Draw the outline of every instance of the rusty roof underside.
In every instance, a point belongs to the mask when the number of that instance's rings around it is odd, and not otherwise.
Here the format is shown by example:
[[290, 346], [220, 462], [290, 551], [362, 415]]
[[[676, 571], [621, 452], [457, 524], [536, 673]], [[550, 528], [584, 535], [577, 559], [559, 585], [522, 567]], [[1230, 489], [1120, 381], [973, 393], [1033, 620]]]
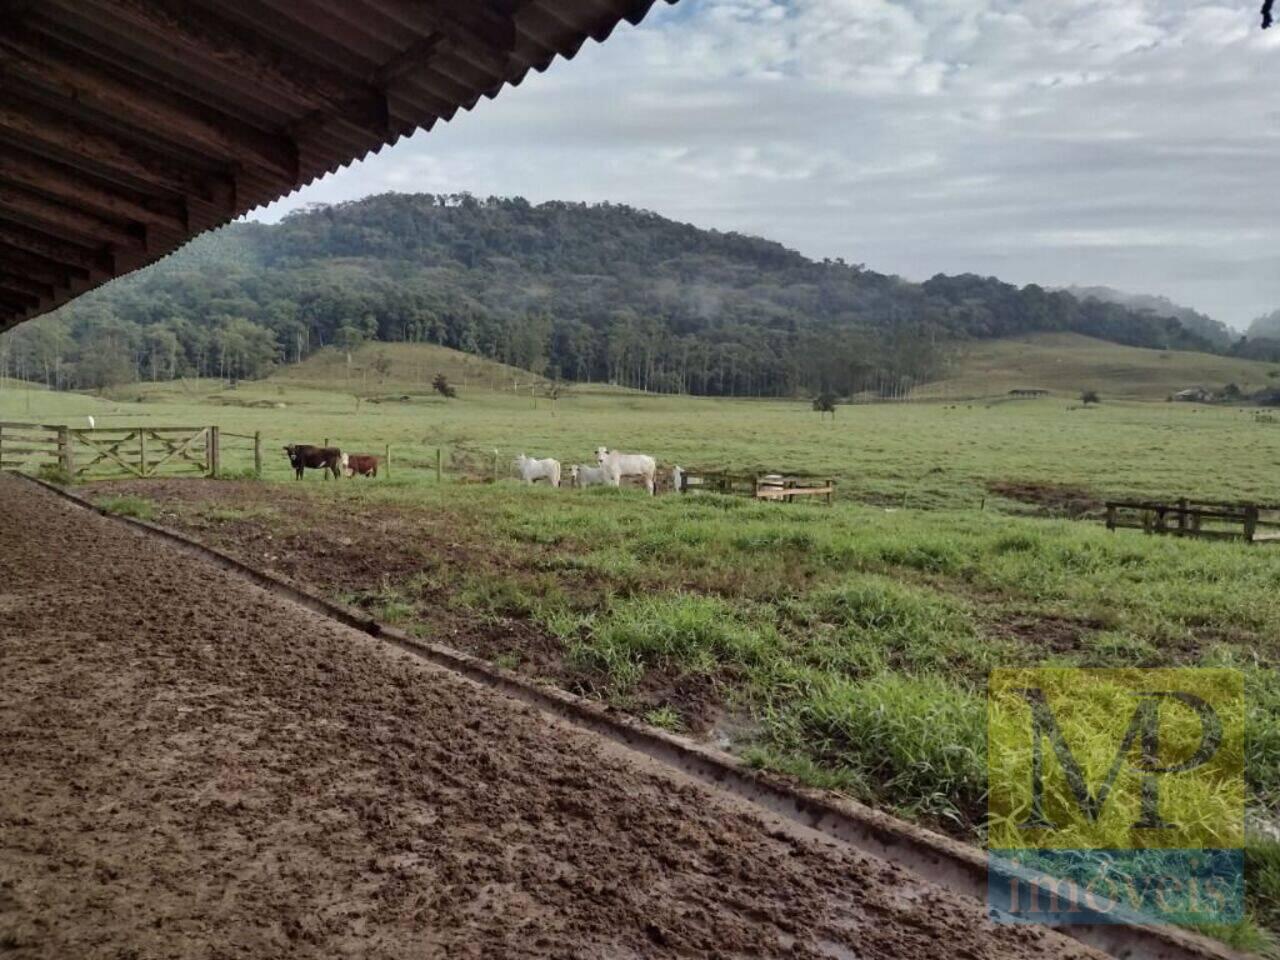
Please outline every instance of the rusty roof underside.
[[0, 0], [0, 331], [49, 310], [106, 281], [159, 259], [192, 238], [441, 120], [562, 57], [571, 58], [589, 37], [602, 42], [623, 19], [638, 24], [656, 0]]

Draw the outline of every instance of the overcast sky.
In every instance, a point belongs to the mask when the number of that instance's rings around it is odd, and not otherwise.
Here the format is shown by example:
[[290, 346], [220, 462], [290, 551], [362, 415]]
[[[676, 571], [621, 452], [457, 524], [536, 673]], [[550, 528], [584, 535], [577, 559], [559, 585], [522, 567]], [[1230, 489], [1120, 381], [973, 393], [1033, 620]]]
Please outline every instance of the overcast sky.
[[387, 190], [519, 195], [534, 200], [622, 201], [701, 226], [763, 235], [815, 257], [839, 257], [918, 280], [939, 272], [992, 274], [1016, 283], [1097, 284], [1166, 295], [1241, 328], [1254, 316], [1280, 306], [1280, 226], [1274, 185], [1280, 157], [1280, 29], [1260, 32], [1255, 0], [683, 0], [673, 8], [659, 3], [639, 29], [622, 25], [613, 36], [428, 133], [421, 133], [258, 214], [270, 220], [305, 202], [336, 202]]

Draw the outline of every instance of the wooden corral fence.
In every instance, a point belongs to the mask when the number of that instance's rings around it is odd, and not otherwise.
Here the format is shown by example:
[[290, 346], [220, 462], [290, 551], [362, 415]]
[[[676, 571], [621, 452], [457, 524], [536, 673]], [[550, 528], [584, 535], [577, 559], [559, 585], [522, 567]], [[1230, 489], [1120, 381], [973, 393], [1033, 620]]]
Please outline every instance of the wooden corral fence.
[[68, 477], [83, 479], [125, 476], [142, 478], [187, 473], [216, 476], [221, 469], [224, 438], [252, 441], [255, 471], [261, 474], [261, 435], [223, 434], [218, 426], [182, 427], [104, 427], [84, 428], [59, 425], [0, 422], [0, 470], [38, 470], [43, 467], [60, 470]]
[[1175, 501], [1117, 500], [1105, 502], [1106, 526], [1111, 530], [1127, 528], [1140, 529], [1147, 533], [1213, 539], [1234, 539], [1252, 543], [1280, 540], [1280, 505], [1232, 502], [1198, 501], [1183, 498]]
[[830, 505], [835, 491], [835, 480], [831, 478], [792, 474], [738, 474], [716, 471], [691, 470], [683, 471], [677, 492], [682, 493], [701, 490], [731, 495], [737, 495], [778, 502], [794, 502], [796, 498], [821, 497]]

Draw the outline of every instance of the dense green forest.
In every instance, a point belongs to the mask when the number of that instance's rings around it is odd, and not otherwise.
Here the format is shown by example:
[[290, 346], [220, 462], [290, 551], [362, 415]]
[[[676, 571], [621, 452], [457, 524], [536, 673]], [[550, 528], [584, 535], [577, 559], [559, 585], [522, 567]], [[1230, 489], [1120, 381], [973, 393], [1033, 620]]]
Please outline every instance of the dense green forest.
[[200, 238], [160, 263], [81, 298], [60, 311], [0, 337], [0, 372], [81, 390], [135, 380], [196, 376], [252, 379], [325, 347], [348, 347], [366, 340], [435, 342], [509, 363], [556, 379], [609, 382], [654, 391], [725, 395], [782, 395], [898, 390], [942, 373], [954, 342], [1036, 331], [1074, 331], [1134, 346], [1219, 351], [1224, 347], [1175, 318], [1133, 306], [970, 275], [937, 276], [919, 285], [839, 260], [815, 262], [770, 240], [702, 229], [624, 206], [449, 196], [386, 194], [340, 205], [307, 208], [274, 225], [238, 223]]

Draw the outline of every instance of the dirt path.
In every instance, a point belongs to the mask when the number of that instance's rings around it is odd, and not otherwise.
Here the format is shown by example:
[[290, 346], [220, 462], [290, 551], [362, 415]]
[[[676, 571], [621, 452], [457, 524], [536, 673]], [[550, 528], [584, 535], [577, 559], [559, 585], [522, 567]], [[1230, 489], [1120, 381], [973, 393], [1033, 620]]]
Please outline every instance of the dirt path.
[[620, 958], [638, 956], [988, 958], [1085, 955], [1078, 947], [1038, 930], [988, 926], [980, 910], [883, 863], [766, 824], [745, 804], [710, 792], [594, 738], [339, 626], [13, 478], [0, 478], [0, 888], [0, 949], [6, 956], [139, 958], [532, 956]]

